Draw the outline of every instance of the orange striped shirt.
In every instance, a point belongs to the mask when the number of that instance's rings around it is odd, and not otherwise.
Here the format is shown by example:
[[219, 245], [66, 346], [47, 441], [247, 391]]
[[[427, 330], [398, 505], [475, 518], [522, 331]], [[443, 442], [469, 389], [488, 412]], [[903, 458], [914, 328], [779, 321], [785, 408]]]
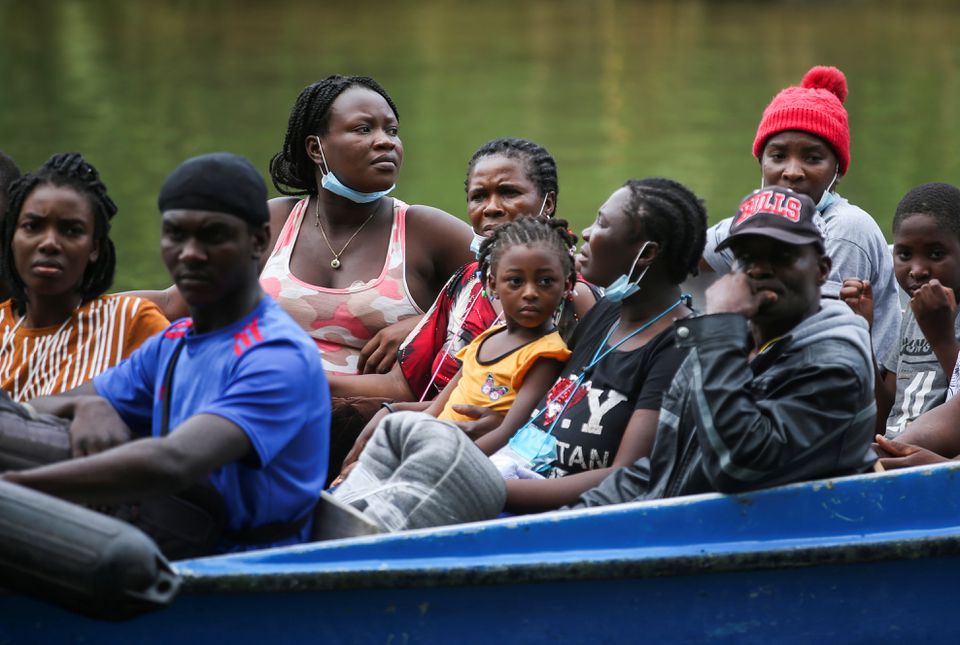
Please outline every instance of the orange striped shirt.
[[110, 295], [97, 298], [79, 307], [65, 324], [41, 328], [25, 328], [12, 308], [12, 301], [8, 300], [0, 304], [0, 386], [16, 401], [26, 401], [36, 397], [59, 393], [75, 388], [118, 363], [151, 336], [168, 327], [168, 321], [152, 302], [137, 297]]

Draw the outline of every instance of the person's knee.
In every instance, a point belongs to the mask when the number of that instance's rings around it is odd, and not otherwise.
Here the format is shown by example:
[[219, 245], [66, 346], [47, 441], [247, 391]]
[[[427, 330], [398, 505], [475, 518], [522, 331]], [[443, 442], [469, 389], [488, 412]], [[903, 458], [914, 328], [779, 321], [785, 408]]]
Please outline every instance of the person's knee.
[[471, 443], [470, 439], [454, 425], [421, 412], [397, 412], [385, 418], [377, 432], [383, 434], [383, 439], [389, 443], [401, 458], [428, 450], [439, 453], [460, 452], [465, 444]]

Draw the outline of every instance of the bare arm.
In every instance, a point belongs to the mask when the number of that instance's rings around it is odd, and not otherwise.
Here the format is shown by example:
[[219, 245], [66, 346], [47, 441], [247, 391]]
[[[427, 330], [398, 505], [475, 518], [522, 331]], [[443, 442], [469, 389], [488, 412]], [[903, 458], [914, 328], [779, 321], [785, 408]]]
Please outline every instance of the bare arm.
[[360, 351], [358, 369], [361, 375], [380, 374], [388, 373], [397, 363], [397, 354], [399, 347], [424, 316], [418, 315], [406, 318], [380, 330], [368, 341]]
[[9, 472], [3, 476], [6, 480], [72, 501], [97, 504], [117, 503], [177, 492], [184, 489], [222, 465], [242, 459], [252, 451], [252, 446], [246, 434], [236, 425], [219, 416], [202, 414], [192, 417], [166, 437], [145, 439], [129, 443], [99, 454], [20, 472]]
[[878, 434], [876, 438], [876, 443], [872, 445], [880, 458], [879, 463], [882, 470], [889, 470], [941, 463], [951, 460], [932, 451], [913, 444], [904, 443], [898, 440], [889, 440]]
[[[854, 313], [865, 319], [872, 334], [874, 314], [874, 300], [871, 283], [867, 280], [862, 280], [858, 278], [846, 278], [843, 283], [839, 293], [839, 298], [848, 305]], [[896, 375], [892, 373], [887, 373], [880, 368], [877, 358], [874, 354], [872, 359], [875, 376], [875, 397], [877, 404], [877, 410], [875, 432], [884, 435], [887, 418], [895, 400], [896, 390]]]
[[919, 288], [910, 301], [910, 306], [920, 328], [937, 358], [942, 371], [948, 377], [952, 374], [960, 347], [955, 334], [955, 320], [957, 313], [957, 306], [953, 290], [943, 286], [937, 279], [933, 279]]
[[184, 317], [189, 316], [189, 310], [178, 289], [175, 285], [172, 285], [162, 290], [144, 290], [125, 292], [125, 295], [135, 296], [147, 299], [153, 302], [161, 311], [168, 320], [176, 320]]
[[584, 492], [596, 486], [615, 470], [632, 464], [637, 460], [650, 454], [656, 433], [659, 412], [654, 410], [635, 410], [629, 421], [622, 438], [613, 463], [610, 467], [586, 471], [555, 479], [510, 480], [506, 482], [507, 492], [506, 511], [514, 513], [527, 513], [540, 512], [575, 503]]
[[896, 439], [899, 443], [910, 444], [921, 447], [943, 456], [950, 458], [960, 455], [960, 397], [954, 397], [943, 404], [932, 409], [915, 419]]
[[401, 401], [410, 401], [415, 398], [398, 362], [394, 363], [387, 374], [335, 375], [327, 375], [331, 396], [338, 397], [362, 396], [369, 397], [381, 397]]
[[411, 294], [421, 309], [426, 310], [432, 303], [451, 275], [462, 266], [475, 259], [469, 248], [473, 233], [469, 225], [440, 209], [419, 205], [410, 207], [407, 212], [407, 273]]
[[457, 386], [461, 378], [462, 370], [458, 370], [456, 374], [448, 383], [433, 401], [431, 401], [425, 412], [435, 417], [439, 415], [443, 410], [452, 393]]
[[260, 259], [259, 268], [259, 272], [262, 272], [265, 265], [270, 256], [273, 252], [283, 227], [288, 217], [297, 203], [300, 201], [299, 198], [286, 196], [275, 198], [268, 200], [269, 213], [270, 219], [270, 240], [266, 251]]
[[118, 413], [107, 400], [97, 395], [92, 380], [66, 393], [34, 399], [31, 404], [37, 412], [72, 419], [69, 432], [71, 448], [71, 456], [75, 458], [95, 454], [130, 441], [132, 433]]
[[96, 396], [97, 392], [91, 380], [67, 392], [60, 394], [35, 398], [29, 404], [39, 413], [49, 414], [66, 418], [73, 418], [77, 406], [85, 397]]
[[[447, 213], [438, 209], [420, 206], [429, 212], [428, 228], [432, 233], [431, 239], [435, 268], [436, 266], [433, 294], [434, 298], [452, 274], [465, 264], [474, 260], [474, 255], [470, 248], [473, 232], [469, 225]], [[432, 297], [427, 305], [432, 303]]]
[[875, 382], [875, 395], [877, 404], [876, 431], [879, 434], [884, 434], [886, 430], [886, 423], [891, 409], [895, 401], [896, 393], [896, 374], [891, 372], [881, 373], [876, 363], [876, 359], [874, 356]]
[[541, 358], [534, 363], [527, 373], [511, 407], [498, 427], [476, 440], [476, 444], [485, 454], [490, 455], [506, 445], [511, 436], [528, 420], [535, 406], [543, 397], [559, 376], [563, 364], [558, 360]]

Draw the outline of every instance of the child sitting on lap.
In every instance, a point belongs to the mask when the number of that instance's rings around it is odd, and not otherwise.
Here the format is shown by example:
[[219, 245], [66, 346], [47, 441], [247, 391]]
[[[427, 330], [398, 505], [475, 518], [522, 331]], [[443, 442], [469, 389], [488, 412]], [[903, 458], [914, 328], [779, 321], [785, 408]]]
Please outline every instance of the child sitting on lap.
[[[553, 313], [570, 294], [576, 279], [571, 249], [575, 248], [577, 237], [568, 231], [566, 221], [561, 219], [521, 218], [497, 228], [482, 244], [479, 256], [480, 269], [490, 294], [502, 303], [504, 325], [494, 326], [479, 336], [456, 355], [462, 362], [461, 369], [422, 415], [451, 422], [451, 431], [458, 430], [452, 422], [470, 419], [454, 411], [454, 405], [463, 404], [487, 407], [505, 415], [499, 426], [477, 440], [478, 447], [487, 455], [497, 452], [529, 417], [533, 409], [554, 382], [570, 353], [552, 322]], [[370, 424], [351, 455], [357, 455], [375, 428], [375, 424]], [[348, 465], [340, 476], [342, 480], [353, 469]]]
[[456, 404], [476, 405], [490, 408], [506, 416], [502, 425], [478, 441], [479, 446], [500, 447], [530, 412], [555, 379], [570, 353], [553, 324], [552, 315], [564, 298], [568, 297], [575, 281], [574, 265], [570, 249], [576, 246], [576, 237], [566, 231], [567, 223], [563, 220], [522, 219], [499, 228], [482, 244], [479, 260], [490, 294], [501, 302], [505, 324], [492, 326], [456, 354], [462, 365], [461, 369], [426, 411], [438, 418], [459, 421], [471, 420], [453, 409]]

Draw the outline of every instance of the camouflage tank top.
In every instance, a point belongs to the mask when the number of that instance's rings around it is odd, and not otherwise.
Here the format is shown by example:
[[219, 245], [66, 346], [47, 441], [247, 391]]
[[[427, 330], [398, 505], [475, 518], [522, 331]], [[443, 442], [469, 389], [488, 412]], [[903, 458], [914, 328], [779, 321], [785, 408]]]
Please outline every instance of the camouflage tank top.
[[342, 375], [356, 374], [360, 349], [380, 330], [402, 319], [423, 313], [411, 296], [405, 278], [405, 216], [408, 205], [394, 198], [394, 218], [384, 265], [379, 276], [367, 282], [358, 281], [345, 289], [327, 288], [310, 284], [299, 279], [290, 271], [290, 258], [302, 224], [308, 201], [304, 198], [294, 207], [284, 225], [274, 249], [260, 277], [261, 286], [314, 340], [321, 351], [324, 368], [328, 373]]

